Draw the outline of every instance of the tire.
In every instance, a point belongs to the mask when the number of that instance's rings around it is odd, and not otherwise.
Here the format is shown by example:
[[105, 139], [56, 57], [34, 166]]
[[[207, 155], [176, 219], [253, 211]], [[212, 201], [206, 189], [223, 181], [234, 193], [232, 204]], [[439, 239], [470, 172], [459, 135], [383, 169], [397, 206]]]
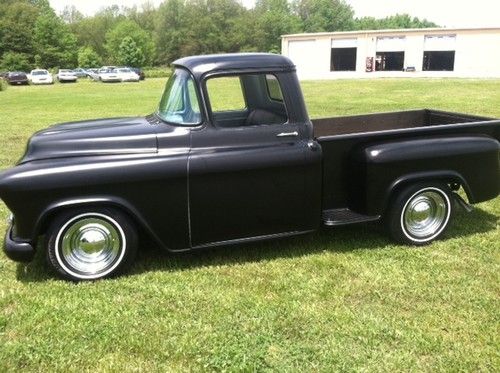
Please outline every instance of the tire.
[[453, 201], [451, 197], [451, 192], [446, 184], [436, 183], [419, 183], [405, 188], [398, 193], [392, 201], [385, 218], [388, 230], [391, 235], [396, 241], [400, 243], [418, 246], [425, 245], [440, 237], [444, 232], [449, 224], [453, 209]]
[[50, 267], [62, 278], [73, 281], [89, 281], [113, 277], [125, 271], [133, 263], [137, 250], [138, 238], [137, 229], [126, 215], [114, 209], [108, 208], [98, 208], [90, 210], [73, 210], [62, 213], [55, 218], [48, 230], [46, 237], [47, 261]]

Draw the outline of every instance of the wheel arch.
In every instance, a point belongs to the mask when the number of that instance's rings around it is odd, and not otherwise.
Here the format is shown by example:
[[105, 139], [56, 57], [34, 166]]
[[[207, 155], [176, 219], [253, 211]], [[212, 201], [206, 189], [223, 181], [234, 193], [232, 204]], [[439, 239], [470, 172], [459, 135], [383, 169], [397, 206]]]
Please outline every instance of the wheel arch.
[[118, 210], [130, 218], [139, 230], [144, 232], [158, 244], [162, 247], [164, 247], [164, 245], [151, 228], [145, 219], [135, 207], [122, 198], [110, 197], [89, 197], [77, 199], [70, 199], [57, 201], [46, 207], [40, 215], [35, 225], [35, 232], [34, 237], [38, 237], [41, 235], [45, 234], [51, 223], [56, 216], [65, 211], [76, 208], [80, 209], [85, 208], [110, 208]]
[[458, 172], [449, 170], [445, 170], [441, 171], [434, 171], [417, 173], [407, 174], [399, 177], [390, 184], [384, 197], [384, 202], [383, 209], [384, 213], [389, 209], [391, 201], [401, 190], [412, 184], [426, 182], [433, 183], [437, 182], [444, 183], [456, 183], [463, 187], [469, 201], [474, 201], [474, 195], [466, 179]]

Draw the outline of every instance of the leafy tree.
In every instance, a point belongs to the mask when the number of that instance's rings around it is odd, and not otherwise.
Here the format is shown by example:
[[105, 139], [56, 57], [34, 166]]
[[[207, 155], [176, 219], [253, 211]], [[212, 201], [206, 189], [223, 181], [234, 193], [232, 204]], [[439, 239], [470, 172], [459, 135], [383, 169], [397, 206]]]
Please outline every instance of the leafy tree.
[[98, 54], [92, 49], [92, 47], [87, 46], [79, 49], [78, 56], [78, 66], [83, 67], [96, 67], [102, 65], [102, 61]]
[[0, 65], [2, 70], [7, 71], [30, 71], [32, 66], [27, 55], [22, 53], [12, 52], [6, 52], [3, 56]]
[[14, 52], [23, 53], [29, 56], [33, 56], [34, 54], [33, 34], [35, 21], [38, 16], [39, 12], [38, 8], [26, 2], [15, 2], [3, 8], [2, 26], [0, 29], [0, 55], [4, 52]]
[[63, 66], [73, 66], [77, 63], [76, 38], [70, 31], [68, 27], [60, 18], [56, 16], [54, 11], [51, 9], [43, 12], [36, 20], [34, 32], [34, 40], [36, 51], [35, 61], [38, 66], [50, 67]]
[[124, 12], [126, 18], [130, 19], [134, 21], [143, 29], [151, 33], [153, 33], [155, 29], [155, 22], [157, 14], [157, 10], [153, 2], [149, 0], [142, 3], [139, 10], [136, 6], [130, 8], [126, 8]]
[[144, 55], [142, 51], [131, 37], [127, 36], [122, 41], [120, 45], [118, 55], [120, 64], [127, 66], [135, 67], [139, 67], [143, 65], [144, 61]]
[[120, 61], [120, 47], [122, 42], [125, 37], [130, 37], [141, 51], [144, 57], [144, 63], [148, 64], [148, 65], [152, 63], [154, 58], [154, 43], [151, 35], [140, 27], [136, 22], [129, 20], [123, 20], [116, 24], [106, 35], [106, 48], [110, 57], [111, 57], [113, 61]]
[[298, 4], [298, 12], [303, 22], [304, 30], [306, 32], [328, 32], [348, 30], [352, 29], [352, 24], [354, 12], [350, 5], [346, 4], [343, 0], [301, 0]]
[[419, 28], [438, 27], [438, 25], [425, 19], [422, 20], [416, 17], [413, 18], [407, 14], [397, 14], [381, 19], [377, 19], [372, 17], [368, 17], [358, 18], [354, 20], [354, 28], [358, 30], [367, 30], [390, 29], [415, 28]]
[[74, 24], [79, 22], [83, 20], [84, 19], [84, 15], [73, 5], [66, 5], [63, 10], [61, 14], [61, 16], [62, 20], [68, 24]]
[[256, 23], [256, 28], [254, 32], [257, 50], [265, 52], [270, 52], [279, 53], [281, 42], [281, 35], [300, 32], [302, 31], [302, 26], [300, 18], [296, 15], [292, 13], [292, 10], [287, 0], [258, 0], [255, 7]]
[[164, 64], [169, 63], [181, 55], [181, 48], [184, 40], [183, 29], [186, 25], [186, 19], [185, 15], [186, 11], [186, 7], [183, 0], [167, 0], [160, 5], [155, 25], [154, 39], [155, 41], [158, 59], [159, 62]]

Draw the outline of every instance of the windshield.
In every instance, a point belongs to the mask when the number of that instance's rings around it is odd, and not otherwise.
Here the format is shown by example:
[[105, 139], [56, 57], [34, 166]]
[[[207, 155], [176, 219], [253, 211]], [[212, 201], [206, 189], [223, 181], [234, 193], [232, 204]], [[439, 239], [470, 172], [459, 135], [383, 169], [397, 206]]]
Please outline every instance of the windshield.
[[48, 73], [48, 72], [44, 70], [40, 70], [38, 71], [34, 71], [33, 70], [32, 75], [47, 75]]
[[189, 72], [183, 69], [176, 69], [168, 81], [158, 109], [158, 116], [165, 121], [171, 123], [179, 125], [198, 125], [201, 121], [198, 99], [195, 87], [194, 82]]

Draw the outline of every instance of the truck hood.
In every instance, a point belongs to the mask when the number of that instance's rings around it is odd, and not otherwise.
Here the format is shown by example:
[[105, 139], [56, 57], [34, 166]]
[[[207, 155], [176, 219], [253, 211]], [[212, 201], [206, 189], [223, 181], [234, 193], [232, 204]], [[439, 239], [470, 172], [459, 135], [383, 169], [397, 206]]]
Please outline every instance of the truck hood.
[[25, 154], [19, 163], [24, 163], [36, 160], [66, 157], [101, 155], [135, 154], [142, 153], [156, 153], [158, 149], [157, 144], [156, 127], [152, 125], [143, 117], [133, 118], [119, 118], [103, 119], [64, 123], [53, 126], [38, 132], [29, 140]]

